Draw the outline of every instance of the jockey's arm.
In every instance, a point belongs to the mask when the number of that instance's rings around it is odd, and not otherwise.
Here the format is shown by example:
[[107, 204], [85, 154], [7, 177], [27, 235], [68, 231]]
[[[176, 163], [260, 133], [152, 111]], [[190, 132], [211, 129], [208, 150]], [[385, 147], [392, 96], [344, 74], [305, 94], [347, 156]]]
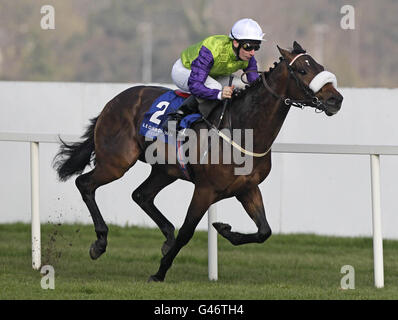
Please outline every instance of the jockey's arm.
[[207, 47], [202, 46], [199, 53], [198, 57], [192, 62], [191, 67], [191, 72], [188, 81], [188, 85], [191, 93], [196, 97], [208, 100], [214, 100], [218, 99], [221, 100], [221, 91], [217, 89], [211, 89], [205, 86], [206, 80], [214, 63], [213, 55]]
[[247, 81], [250, 83], [256, 80], [259, 76], [258, 72], [257, 74], [258, 69], [257, 66], [257, 62], [253, 55], [249, 61], [248, 67], [243, 70], [243, 71], [248, 73], [246, 73]]

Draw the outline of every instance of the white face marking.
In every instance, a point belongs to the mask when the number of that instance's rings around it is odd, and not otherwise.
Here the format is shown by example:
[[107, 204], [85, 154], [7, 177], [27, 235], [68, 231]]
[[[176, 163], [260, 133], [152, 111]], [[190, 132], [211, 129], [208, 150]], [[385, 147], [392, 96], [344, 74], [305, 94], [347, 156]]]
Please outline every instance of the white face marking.
[[304, 61], [306, 62], [309, 67], [310, 65], [308, 60], [307, 60]]

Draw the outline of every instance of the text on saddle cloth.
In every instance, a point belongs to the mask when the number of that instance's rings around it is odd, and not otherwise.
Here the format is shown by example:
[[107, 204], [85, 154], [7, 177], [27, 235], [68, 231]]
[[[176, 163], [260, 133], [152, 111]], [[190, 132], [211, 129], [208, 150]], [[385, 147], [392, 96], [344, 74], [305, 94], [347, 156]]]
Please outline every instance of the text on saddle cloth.
[[[179, 93], [172, 90], [165, 93], [156, 99], [151, 106], [148, 112], [145, 113], [143, 121], [141, 125], [139, 133], [146, 137], [154, 140], [158, 138], [162, 139], [165, 143], [169, 142], [167, 136], [162, 129], [163, 123], [167, 120], [168, 114], [175, 112], [180, 106], [182, 104], [186, 97]], [[195, 122], [201, 118], [201, 114], [190, 114], [183, 118], [180, 123], [180, 128], [188, 128]], [[171, 139], [170, 142], [174, 142]]]

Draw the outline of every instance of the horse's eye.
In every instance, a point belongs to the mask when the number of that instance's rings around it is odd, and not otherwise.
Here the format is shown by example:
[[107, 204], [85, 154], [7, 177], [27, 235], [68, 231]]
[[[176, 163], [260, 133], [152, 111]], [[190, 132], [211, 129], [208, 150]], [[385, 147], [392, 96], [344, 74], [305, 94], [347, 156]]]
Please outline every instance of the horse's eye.
[[304, 70], [302, 69], [297, 71], [299, 72], [299, 73], [303, 75], [307, 74], [308, 73]]

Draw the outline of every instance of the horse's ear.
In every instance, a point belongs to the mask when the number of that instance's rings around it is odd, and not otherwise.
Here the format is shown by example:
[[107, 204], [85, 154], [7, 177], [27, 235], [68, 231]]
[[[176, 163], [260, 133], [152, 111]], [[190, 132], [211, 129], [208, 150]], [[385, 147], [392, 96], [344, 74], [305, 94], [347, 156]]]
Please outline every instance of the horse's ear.
[[291, 56], [290, 52], [286, 50], [281, 48], [277, 45], [277, 47], [279, 51], [283, 58], [289, 61], [291, 60]]
[[295, 41], [294, 40], [293, 47], [293, 51], [296, 53], [305, 53], [306, 51], [302, 48], [300, 44]]

